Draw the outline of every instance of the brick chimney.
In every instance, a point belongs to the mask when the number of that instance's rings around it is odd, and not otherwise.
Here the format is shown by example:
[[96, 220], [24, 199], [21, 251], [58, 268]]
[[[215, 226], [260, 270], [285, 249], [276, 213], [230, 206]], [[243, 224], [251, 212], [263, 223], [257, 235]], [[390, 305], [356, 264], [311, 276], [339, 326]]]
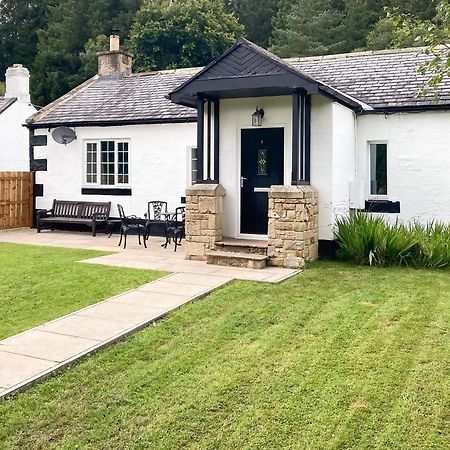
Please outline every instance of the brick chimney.
[[132, 72], [132, 61], [133, 55], [120, 49], [120, 38], [118, 34], [118, 30], [113, 29], [110, 38], [110, 47], [109, 51], [97, 53], [98, 59], [98, 76], [111, 76], [115, 75], [124, 76], [129, 76]]
[[29, 86], [30, 74], [28, 69], [24, 67], [20, 64], [15, 64], [6, 70], [6, 88], [5, 97], [10, 98], [17, 98], [17, 101], [24, 103], [31, 103]]

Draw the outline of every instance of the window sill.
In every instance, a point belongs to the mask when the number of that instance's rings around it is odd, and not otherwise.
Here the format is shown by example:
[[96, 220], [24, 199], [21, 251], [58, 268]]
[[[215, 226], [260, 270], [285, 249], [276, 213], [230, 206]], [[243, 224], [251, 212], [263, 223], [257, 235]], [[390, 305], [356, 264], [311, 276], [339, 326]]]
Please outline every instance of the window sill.
[[98, 195], [119, 196], [131, 196], [132, 192], [131, 188], [113, 187], [109, 188], [101, 187], [93, 187], [89, 188], [81, 188], [81, 195]]
[[400, 213], [400, 201], [393, 202], [386, 199], [381, 199], [370, 199], [365, 201], [365, 207], [364, 212], [381, 213], [396, 213], [396, 214]]

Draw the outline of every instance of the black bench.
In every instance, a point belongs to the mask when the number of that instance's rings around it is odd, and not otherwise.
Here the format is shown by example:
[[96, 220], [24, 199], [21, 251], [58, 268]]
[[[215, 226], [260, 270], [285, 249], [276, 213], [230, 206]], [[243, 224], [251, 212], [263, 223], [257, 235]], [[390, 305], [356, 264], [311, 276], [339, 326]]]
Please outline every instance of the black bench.
[[48, 210], [38, 210], [36, 223], [38, 234], [44, 228], [49, 228], [53, 231], [56, 223], [69, 224], [77, 224], [90, 226], [92, 230], [92, 236], [96, 236], [97, 225], [101, 224], [106, 226], [108, 221], [111, 207], [111, 202], [104, 203], [100, 202], [63, 201], [62, 201], [54, 199], [52, 209]]

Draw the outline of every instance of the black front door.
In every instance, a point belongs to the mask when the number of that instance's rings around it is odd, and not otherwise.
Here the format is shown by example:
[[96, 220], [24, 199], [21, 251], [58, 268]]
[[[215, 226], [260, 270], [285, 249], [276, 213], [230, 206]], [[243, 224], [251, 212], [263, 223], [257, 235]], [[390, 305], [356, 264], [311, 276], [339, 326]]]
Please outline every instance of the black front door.
[[248, 234], [267, 234], [268, 226], [268, 188], [272, 185], [278, 185], [283, 184], [284, 148], [284, 128], [260, 128], [258, 129], [246, 129], [241, 131], [241, 233]]

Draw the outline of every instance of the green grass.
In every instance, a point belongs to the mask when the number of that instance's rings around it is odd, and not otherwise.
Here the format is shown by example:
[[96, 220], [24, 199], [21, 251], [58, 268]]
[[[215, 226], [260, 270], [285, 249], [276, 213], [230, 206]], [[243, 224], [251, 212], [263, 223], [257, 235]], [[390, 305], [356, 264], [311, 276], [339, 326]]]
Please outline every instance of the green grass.
[[235, 282], [201, 300], [185, 306], [169, 315], [165, 320], [140, 332], [23, 393], [0, 403], [0, 441], [3, 449], [209, 449], [213, 450], [246, 449], [318, 449], [408, 449], [448, 449], [450, 440], [450, 326], [450, 277], [448, 272], [395, 268], [385, 269], [353, 266], [335, 263], [317, 263], [298, 276], [279, 285]]
[[77, 263], [76, 261], [109, 254], [104, 252], [67, 249], [0, 243], [0, 339], [10, 336], [125, 291], [160, 277], [164, 273], [158, 272]]

